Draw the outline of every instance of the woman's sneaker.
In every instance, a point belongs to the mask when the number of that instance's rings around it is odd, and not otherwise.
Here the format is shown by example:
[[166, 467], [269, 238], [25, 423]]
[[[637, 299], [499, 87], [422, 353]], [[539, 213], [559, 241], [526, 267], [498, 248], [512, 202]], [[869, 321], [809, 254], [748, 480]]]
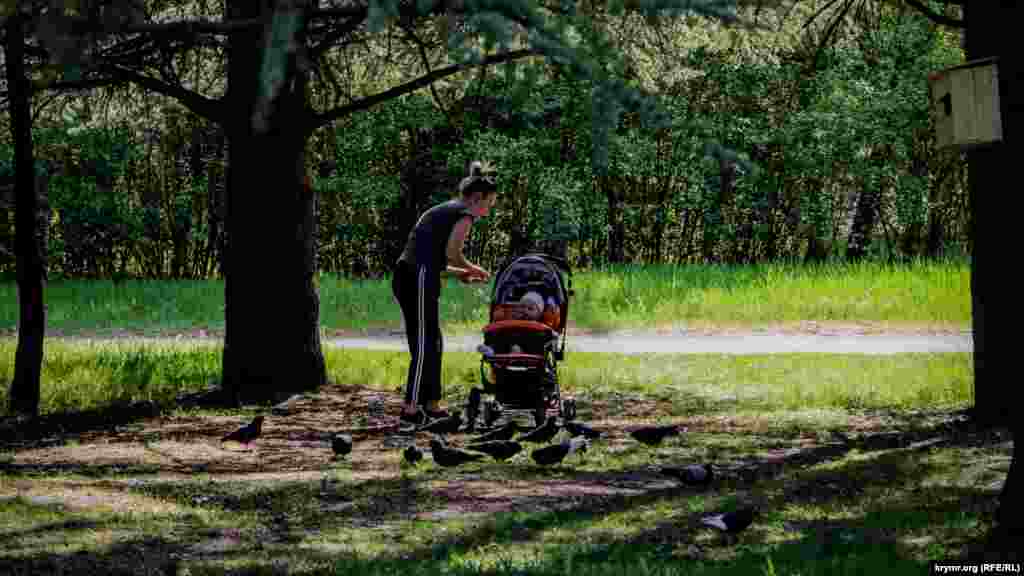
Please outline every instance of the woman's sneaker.
[[428, 420], [431, 421], [440, 419], [444, 418], [448, 418], [452, 415], [448, 412], [443, 410], [435, 411], [426, 410], [425, 413]]
[[408, 414], [403, 410], [400, 415], [400, 430], [404, 432], [412, 432], [427, 424], [430, 420], [426, 412], [421, 407], [415, 414]]

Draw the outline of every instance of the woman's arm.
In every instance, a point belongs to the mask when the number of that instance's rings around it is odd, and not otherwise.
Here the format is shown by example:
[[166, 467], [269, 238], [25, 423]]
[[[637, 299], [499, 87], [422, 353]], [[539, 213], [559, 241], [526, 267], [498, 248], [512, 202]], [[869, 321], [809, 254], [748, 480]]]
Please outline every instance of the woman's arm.
[[464, 274], [468, 272], [466, 269], [448, 265], [446, 269], [440, 273], [442, 277], [453, 276], [459, 276]]
[[454, 226], [448, 241], [446, 252], [448, 260], [448, 271], [459, 274], [468, 272], [472, 272], [486, 278], [490, 275], [483, 269], [468, 261], [463, 254], [463, 249], [466, 237], [472, 225], [473, 221], [472, 217], [466, 216], [458, 221]]

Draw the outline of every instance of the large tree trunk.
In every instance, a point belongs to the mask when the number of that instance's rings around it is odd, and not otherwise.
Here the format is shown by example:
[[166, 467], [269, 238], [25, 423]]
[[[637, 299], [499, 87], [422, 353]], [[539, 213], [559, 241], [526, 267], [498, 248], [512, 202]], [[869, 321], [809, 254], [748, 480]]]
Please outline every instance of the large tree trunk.
[[39, 234], [38, 220], [39, 202], [31, 129], [30, 89], [27, 81], [22, 43], [24, 36], [24, 21], [20, 15], [14, 13], [7, 20], [7, 43], [5, 51], [12, 130], [15, 152], [15, 223], [15, 241], [17, 280], [19, 299], [18, 343], [16, 351], [14, 376], [10, 389], [10, 408], [12, 412], [36, 416], [39, 410], [41, 370], [45, 324], [43, 297], [45, 284], [45, 244], [40, 247], [40, 237], [45, 243], [45, 234]]
[[[229, 155], [227, 216], [228, 240], [225, 298], [226, 335], [222, 363], [224, 390], [234, 402], [263, 402], [279, 400], [294, 392], [312, 389], [327, 382], [318, 324], [319, 300], [314, 278], [316, 262], [313, 238], [314, 198], [304, 190], [304, 144], [307, 137], [303, 79], [296, 69], [294, 56], [288, 58], [283, 78], [264, 107], [258, 99], [269, 79], [260, 76], [262, 61], [253, 54], [264, 54], [267, 30], [235, 33], [230, 50], [229, 97], [234, 115], [228, 123]], [[250, 0], [233, 0], [228, 3], [230, 18], [260, 17], [261, 7]]]
[[1010, 105], [1017, 96], [1020, 80], [1019, 50], [1015, 28], [1024, 14], [1024, 4], [1013, 0], [1003, 0], [999, 2], [968, 2], [964, 7], [966, 24], [966, 53], [969, 60], [997, 55], [1003, 137], [1003, 142], [989, 147], [972, 150], [968, 153], [968, 173], [971, 209], [970, 233], [972, 238], [971, 281], [975, 384], [975, 416], [984, 424], [1009, 425], [1014, 433], [1014, 458], [1000, 498], [1000, 508], [997, 515], [996, 539], [1009, 545], [1024, 532], [1024, 511], [1022, 507], [1022, 482], [1019, 444], [1022, 430], [1021, 418], [1014, 413], [1016, 386], [1012, 376], [1015, 372], [1011, 350], [1015, 315], [1010, 313], [1016, 304], [1012, 283], [1005, 282], [1005, 269], [1000, 261], [1006, 231], [1013, 230], [1020, 200], [1018, 195], [997, 193], [1009, 183], [1017, 180], [1012, 172], [1017, 161], [1017, 142], [1022, 132], [1020, 114], [1014, 114]]

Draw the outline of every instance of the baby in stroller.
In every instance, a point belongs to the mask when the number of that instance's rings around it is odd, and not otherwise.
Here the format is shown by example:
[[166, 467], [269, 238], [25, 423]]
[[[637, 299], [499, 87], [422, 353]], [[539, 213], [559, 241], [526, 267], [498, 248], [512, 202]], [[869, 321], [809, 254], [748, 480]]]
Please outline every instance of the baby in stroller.
[[571, 274], [566, 261], [544, 254], [529, 254], [515, 259], [497, 275], [491, 305], [491, 321], [484, 329], [484, 345], [480, 346], [482, 390], [472, 389], [469, 401], [470, 408], [479, 403], [481, 393], [495, 394], [496, 402], [484, 404], [484, 423], [491, 424], [497, 407], [533, 411], [538, 424], [544, 422], [548, 408], [560, 409], [560, 413], [569, 420], [575, 415], [575, 404], [570, 401], [562, 401], [558, 387], [557, 362], [564, 358], [565, 322], [571, 290], [566, 290], [561, 273]]

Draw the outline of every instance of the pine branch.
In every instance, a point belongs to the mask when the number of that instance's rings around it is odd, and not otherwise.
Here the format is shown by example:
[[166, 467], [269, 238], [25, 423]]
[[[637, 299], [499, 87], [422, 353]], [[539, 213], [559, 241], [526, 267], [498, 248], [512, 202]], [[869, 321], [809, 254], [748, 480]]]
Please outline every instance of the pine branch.
[[313, 114], [312, 119], [307, 129], [310, 133], [320, 127], [333, 121], [347, 116], [355, 112], [368, 109], [377, 104], [415, 91], [441, 79], [469, 69], [511, 61], [527, 57], [541, 55], [537, 51], [528, 49], [511, 51], [491, 56], [484, 57], [479, 63], [465, 64], [457, 64], [436, 70], [414, 80], [374, 95], [356, 101], [350, 104], [321, 113]]

